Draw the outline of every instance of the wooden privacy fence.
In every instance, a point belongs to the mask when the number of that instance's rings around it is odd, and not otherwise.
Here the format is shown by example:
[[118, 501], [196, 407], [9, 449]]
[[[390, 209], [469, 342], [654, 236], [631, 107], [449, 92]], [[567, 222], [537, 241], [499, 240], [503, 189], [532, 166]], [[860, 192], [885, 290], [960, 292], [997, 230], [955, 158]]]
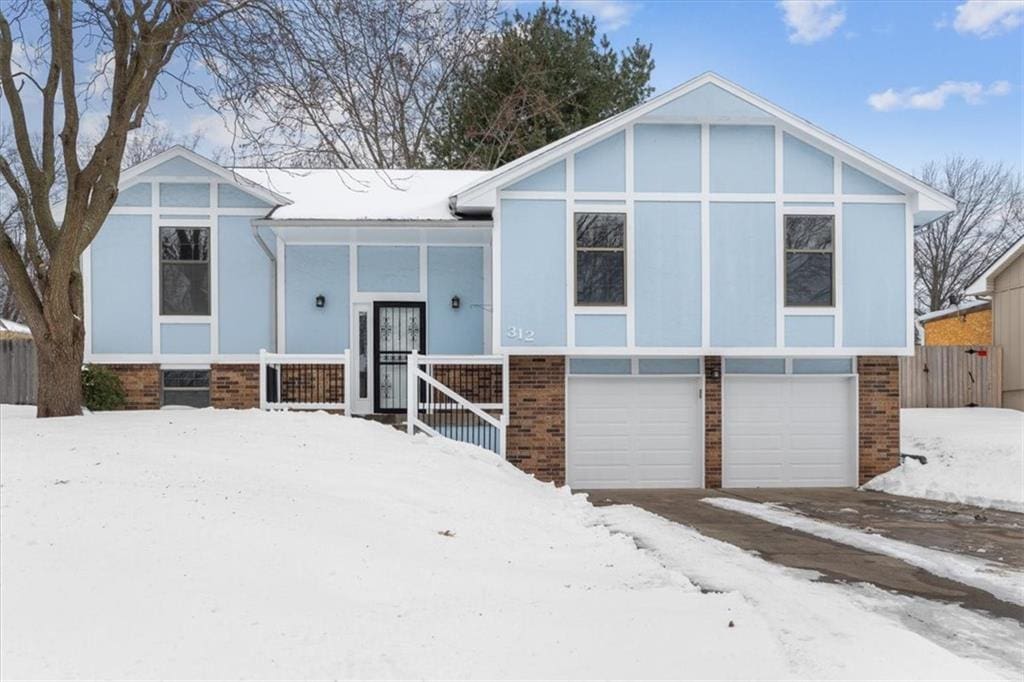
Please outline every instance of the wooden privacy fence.
[[901, 407], [908, 408], [935, 407], [962, 407], [966, 406], [1001, 407], [1002, 397], [1002, 349], [998, 346], [917, 346], [913, 357], [899, 357]]
[[35, 346], [31, 338], [0, 339], [0, 403], [15, 404], [35, 404], [37, 383]]

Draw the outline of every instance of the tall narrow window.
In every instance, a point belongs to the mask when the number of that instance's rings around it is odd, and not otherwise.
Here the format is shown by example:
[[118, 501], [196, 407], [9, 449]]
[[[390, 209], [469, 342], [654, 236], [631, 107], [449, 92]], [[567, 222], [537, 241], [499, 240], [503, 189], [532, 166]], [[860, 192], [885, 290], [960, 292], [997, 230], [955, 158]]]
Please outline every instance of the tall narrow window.
[[575, 218], [575, 295], [577, 305], [610, 306], [622, 306], [626, 304], [625, 240], [626, 218], [624, 214], [604, 213], [576, 213]]
[[803, 306], [817, 306], [830, 307], [834, 305], [834, 215], [790, 215], [785, 217], [785, 305], [794, 307]]
[[358, 398], [368, 398], [368, 316], [367, 312], [358, 312]]
[[161, 247], [160, 293], [162, 315], [210, 315], [210, 286], [209, 227], [162, 227], [160, 231]]

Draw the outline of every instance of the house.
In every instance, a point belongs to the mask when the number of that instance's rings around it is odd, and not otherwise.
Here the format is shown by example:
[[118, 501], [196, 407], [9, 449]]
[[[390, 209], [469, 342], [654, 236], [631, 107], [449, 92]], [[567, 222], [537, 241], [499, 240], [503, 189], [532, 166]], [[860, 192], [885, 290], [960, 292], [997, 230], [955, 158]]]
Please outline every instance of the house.
[[991, 302], [986, 300], [968, 300], [947, 308], [927, 313], [917, 318], [922, 334], [922, 345], [992, 345], [992, 323]]
[[406, 410], [408, 355], [499, 357], [504, 364], [505, 457], [536, 476], [580, 488], [763, 486], [852, 486], [899, 464], [898, 356], [913, 353], [912, 230], [953, 210], [956, 202], [935, 189], [714, 73], [708, 73], [490, 172], [225, 168], [184, 149], [175, 148], [123, 172], [117, 204], [82, 262], [86, 285], [87, 359], [120, 373], [134, 408], [179, 402], [253, 408], [260, 401], [260, 349], [296, 357], [349, 352], [350, 410], [354, 415]]
[[1004, 252], [966, 291], [967, 295], [983, 297], [991, 301], [993, 343], [1002, 347], [1002, 407], [1024, 410], [1024, 237], [1021, 237]]

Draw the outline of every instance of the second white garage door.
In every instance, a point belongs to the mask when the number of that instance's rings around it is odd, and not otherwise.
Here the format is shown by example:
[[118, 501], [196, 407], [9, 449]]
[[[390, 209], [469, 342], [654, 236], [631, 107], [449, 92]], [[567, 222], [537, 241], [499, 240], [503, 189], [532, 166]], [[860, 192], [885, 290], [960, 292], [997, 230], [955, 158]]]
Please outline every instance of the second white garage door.
[[702, 441], [703, 415], [699, 378], [607, 377], [587, 376], [569, 378], [567, 401], [567, 480], [572, 488], [668, 488], [699, 487], [703, 486]]
[[856, 484], [855, 410], [855, 384], [850, 377], [772, 376], [747, 377], [725, 376], [723, 386], [722, 406], [723, 418], [723, 486], [728, 487], [852, 486]]

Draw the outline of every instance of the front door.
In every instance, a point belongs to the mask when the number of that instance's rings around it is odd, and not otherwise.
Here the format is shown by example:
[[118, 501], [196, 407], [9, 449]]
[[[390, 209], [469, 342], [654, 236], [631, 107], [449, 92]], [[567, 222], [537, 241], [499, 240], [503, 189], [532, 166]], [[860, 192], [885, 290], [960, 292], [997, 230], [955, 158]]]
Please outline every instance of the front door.
[[407, 356], [414, 351], [426, 353], [425, 302], [374, 302], [374, 374], [375, 380], [374, 411], [378, 413], [405, 413], [407, 406]]

